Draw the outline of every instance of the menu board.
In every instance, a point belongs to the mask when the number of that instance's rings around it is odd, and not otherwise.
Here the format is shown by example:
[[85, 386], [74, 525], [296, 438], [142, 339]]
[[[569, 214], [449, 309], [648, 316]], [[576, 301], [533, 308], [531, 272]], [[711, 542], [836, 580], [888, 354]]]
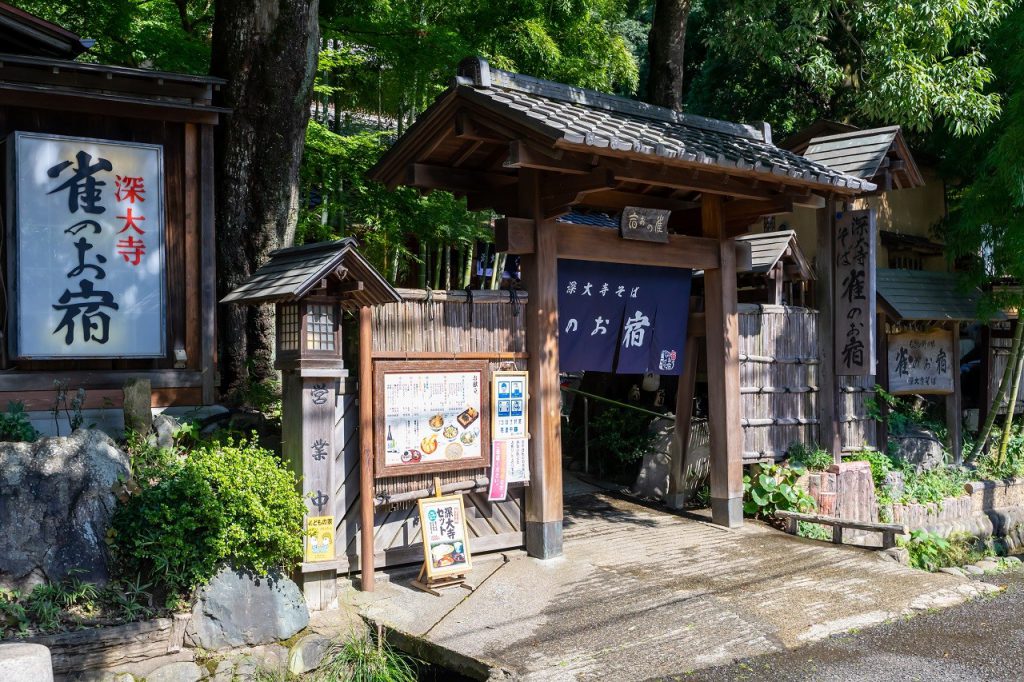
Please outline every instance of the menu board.
[[489, 444], [489, 426], [485, 417], [489, 407], [485, 388], [487, 381], [487, 362], [440, 361], [431, 363], [415, 362], [378, 362], [375, 368], [376, 473], [377, 477], [488, 466]]
[[433, 578], [466, 573], [471, 567], [471, 558], [466, 531], [464, 506], [462, 495], [447, 496], [419, 499], [418, 504], [427, 576]]

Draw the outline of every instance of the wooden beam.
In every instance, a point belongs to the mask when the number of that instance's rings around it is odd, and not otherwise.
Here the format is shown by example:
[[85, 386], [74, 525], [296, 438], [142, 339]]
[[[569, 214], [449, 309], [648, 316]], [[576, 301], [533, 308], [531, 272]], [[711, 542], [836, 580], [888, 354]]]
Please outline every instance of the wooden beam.
[[368, 307], [360, 307], [359, 314], [359, 431], [360, 455], [359, 486], [360, 494], [360, 546], [361, 590], [365, 592], [373, 592], [375, 587], [374, 564], [374, 469], [372, 363], [372, 309]]
[[628, 206], [640, 206], [675, 211], [684, 211], [700, 206], [696, 202], [684, 201], [669, 198], [646, 195], [641, 196], [635, 193], [613, 190], [606, 190], [588, 194], [582, 203], [587, 206], [615, 211], [620, 210]]
[[[962, 444], [961, 377], [958, 368], [960, 361], [960, 326], [958, 322], [951, 322], [952, 346], [950, 362], [953, 369], [953, 392], [947, 396], [945, 401], [946, 415], [946, 421], [950, 442], [950, 447], [953, 454], [955, 464], [959, 466], [962, 462]], [[883, 330], [879, 330], [879, 337], [884, 336]]]
[[619, 182], [631, 182], [668, 187], [756, 200], [773, 200], [783, 198], [779, 193], [765, 187], [753, 184], [757, 181], [725, 177], [718, 173], [702, 172], [698, 170], [615, 159], [603, 159], [601, 164], [611, 169]]
[[205, 405], [214, 404], [216, 396], [215, 375], [216, 321], [217, 297], [216, 272], [215, 199], [214, 176], [214, 134], [212, 125], [203, 125], [200, 129], [200, 242], [201, 330], [200, 359], [203, 379], [202, 390], [202, 400]]
[[498, 218], [495, 222], [495, 247], [496, 251], [515, 255], [530, 254], [535, 251], [535, 229], [533, 220], [513, 217]]
[[575, 155], [569, 158], [560, 150], [548, 150], [542, 151], [522, 140], [514, 140], [508, 143], [508, 157], [503, 166], [517, 169], [528, 168], [565, 174], [586, 174], [591, 172], [593, 165], [586, 158], [579, 155]]
[[530, 395], [529, 418], [531, 427], [530, 454], [531, 483], [526, 492], [526, 547], [531, 556], [545, 559], [562, 555], [562, 466], [558, 332], [557, 239], [558, 231], [555, 225], [543, 222], [540, 198], [540, 172], [525, 168], [520, 173], [520, 214], [534, 219], [536, 252], [523, 256], [522, 269], [530, 300], [525, 308]]
[[615, 188], [615, 180], [612, 174], [606, 169], [599, 168], [588, 174], [569, 177], [551, 178], [549, 182], [545, 182], [551, 189], [541, 195], [540, 199], [545, 218], [549, 218], [566, 213], [576, 204], [581, 202], [588, 194], [605, 189]]
[[478, 141], [478, 142], [504, 145], [508, 139], [497, 132], [486, 127], [479, 125], [475, 119], [466, 111], [458, 111], [455, 116], [454, 127], [455, 136], [460, 139]]
[[462, 194], [485, 192], [506, 187], [515, 183], [517, 179], [515, 175], [451, 168], [418, 163], [408, 165], [406, 184], [419, 188], [429, 190], [444, 190]]
[[739, 369], [739, 344], [735, 248], [733, 242], [725, 237], [721, 200], [717, 195], [705, 194], [702, 198], [702, 220], [704, 236], [718, 243], [721, 268], [705, 271], [705, 312], [707, 328], [706, 342], [708, 375], [710, 446], [710, 477], [712, 521], [718, 525], [733, 527], [741, 525], [743, 516], [742, 503], [743, 493], [742, 470], [743, 435]]
[[478, 140], [470, 140], [465, 143], [457, 152], [454, 157], [450, 160], [450, 165], [453, 167], [459, 167], [479, 149], [485, 142]]
[[515, 186], [510, 186], [498, 190], [474, 192], [466, 194], [467, 209], [471, 211], [492, 210], [499, 214], [514, 215], [518, 213], [518, 194]]
[[744, 220], [748, 224], [762, 217], [793, 212], [794, 203], [791, 198], [780, 198], [771, 200], [741, 200], [731, 201], [723, 204], [723, 218], [727, 223]]
[[668, 508], [681, 509], [688, 500], [684, 490], [686, 486], [685, 475], [685, 467], [691, 434], [692, 416], [700, 343], [697, 336], [688, 334], [684, 347], [683, 370], [678, 380], [676, 398], [674, 440], [670, 462], [668, 492], [665, 501]]
[[[551, 226], [556, 233], [555, 241], [558, 257], [564, 258], [616, 263], [701, 269], [709, 270], [719, 268], [719, 246], [717, 240], [679, 235], [669, 235], [669, 242], [665, 244], [620, 239], [617, 230], [564, 223]], [[735, 262], [734, 251], [730, 258]]]

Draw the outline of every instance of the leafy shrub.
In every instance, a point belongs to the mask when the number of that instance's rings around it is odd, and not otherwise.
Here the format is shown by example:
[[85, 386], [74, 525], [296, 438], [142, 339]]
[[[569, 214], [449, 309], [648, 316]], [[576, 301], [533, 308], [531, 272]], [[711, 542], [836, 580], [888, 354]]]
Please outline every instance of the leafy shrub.
[[826, 541], [831, 541], [833, 536], [831, 529], [821, 524], [799, 521], [797, 535], [801, 537], [817, 540]]
[[977, 473], [981, 478], [989, 480], [1001, 480], [1024, 477], [1024, 426], [1019, 420], [1012, 424], [1005, 458], [1000, 460], [998, 456], [998, 439], [994, 439], [988, 452], [981, 453], [976, 462]]
[[609, 405], [592, 419], [590, 429], [594, 448], [613, 459], [628, 463], [641, 458], [652, 447], [655, 437], [650, 430], [651, 416], [634, 410]]
[[986, 556], [994, 555], [992, 548], [965, 532], [953, 533], [947, 539], [938, 534], [923, 530], [913, 530], [908, 540], [901, 540], [901, 544], [908, 549], [910, 565], [915, 568], [934, 572], [944, 567], [959, 566], [974, 562]]
[[904, 484], [904, 489], [901, 495], [895, 497], [896, 501], [903, 504], [916, 503], [922, 504], [937, 503], [948, 497], [959, 497], [967, 494], [964, 485], [972, 478], [965, 470], [951, 467], [941, 467], [920, 473], [916, 473], [910, 466], [903, 468]]
[[796, 484], [797, 479], [806, 471], [801, 467], [772, 464], [765, 464], [752, 467], [751, 473], [744, 476], [744, 512], [749, 515], [764, 518], [773, 517], [776, 511], [809, 512], [815, 508], [815, 501], [806, 490]]
[[848, 461], [865, 461], [869, 462], [871, 468], [872, 476], [876, 489], [881, 489], [884, 485], [886, 476], [894, 469], [893, 460], [886, 454], [881, 452], [870, 450], [863, 450], [847, 458]]
[[826, 471], [834, 462], [834, 458], [832, 454], [815, 444], [808, 445], [800, 443], [794, 443], [789, 449], [787, 453], [792, 463], [803, 467], [812, 471]]
[[29, 419], [23, 403], [19, 401], [9, 401], [6, 412], [0, 413], [0, 441], [15, 442], [31, 442], [37, 439], [39, 435], [38, 431], [33, 427]]
[[186, 455], [151, 463], [138, 473], [137, 490], [120, 504], [113, 517], [109, 543], [122, 575], [140, 576], [174, 597], [188, 592], [210, 579], [223, 563], [263, 573], [275, 568], [289, 569], [302, 554], [302, 526], [305, 506], [296, 488], [296, 479], [273, 453], [243, 440], [236, 442], [229, 438], [225, 442], [203, 444]]

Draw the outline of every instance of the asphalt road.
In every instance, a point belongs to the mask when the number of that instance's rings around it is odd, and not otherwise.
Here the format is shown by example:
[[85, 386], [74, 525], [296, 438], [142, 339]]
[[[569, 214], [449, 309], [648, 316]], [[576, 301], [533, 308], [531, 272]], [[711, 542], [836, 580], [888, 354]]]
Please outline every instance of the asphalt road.
[[660, 679], [715, 682], [740, 680], [837, 682], [910, 681], [1024, 681], [1024, 568], [1007, 573], [983, 577], [986, 582], [1007, 587], [1002, 593], [954, 607], [884, 624], [858, 632], [830, 638], [805, 647], [740, 661], [731, 665], [691, 672], [681, 671], [679, 675]]

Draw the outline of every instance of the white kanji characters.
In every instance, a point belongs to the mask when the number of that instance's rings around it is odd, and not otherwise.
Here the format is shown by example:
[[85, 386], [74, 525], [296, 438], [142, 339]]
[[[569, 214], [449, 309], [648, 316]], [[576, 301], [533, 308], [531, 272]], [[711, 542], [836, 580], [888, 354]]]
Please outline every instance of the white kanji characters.
[[607, 334], [607, 325], [609, 320], [604, 319], [601, 315], [595, 321], [595, 329], [592, 331], [591, 336], [599, 334]]
[[574, 280], [569, 282], [566, 288], [566, 293], [570, 295], [576, 293], [577, 289], [577, 282]]
[[609, 289], [608, 283], [604, 283], [600, 289], [599, 292], [602, 296], [604, 296], [608, 293]]
[[566, 333], [570, 333], [578, 330], [578, 323], [576, 319], [570, 319], [567, 324], [565, 330]]
[[589, 282], [584, 286], [582, 293], [582, 295], [591, 296], [592, 296], [591, 290], [593, 285]]
[[620, 298], [622, 297], [625, 291], [625, 287], [622, 285], [618, 285], [615, 291], [615, 295]]
[[650, 326], [650, 319], [639, 310], [637, 310], [634, 315], [627, 319], [624, 329], [623, 340], [622, 345], [627, 348], [634, 347], [642, 347], [644, 340], [646, 328]]

